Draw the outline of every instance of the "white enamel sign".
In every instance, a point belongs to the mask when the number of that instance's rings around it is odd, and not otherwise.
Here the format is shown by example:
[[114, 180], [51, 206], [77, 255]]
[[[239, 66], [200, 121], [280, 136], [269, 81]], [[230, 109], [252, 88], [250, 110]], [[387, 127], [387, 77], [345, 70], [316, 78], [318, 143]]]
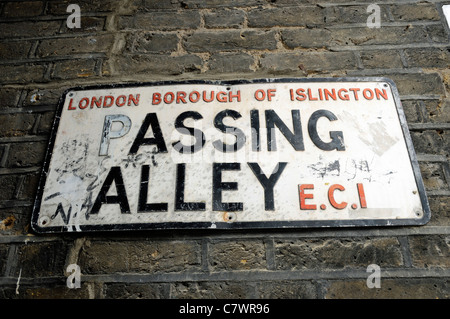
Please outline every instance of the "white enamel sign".
[[430, 214], [425, 192], [396, 88], [393, 82], [384, 78], [345, 79], [273, 79], [227, 82], [208, 82], [200, 81], [77, 88], [66, 91], [60, 101], [32, 217], [32, 228], [38, 232], [196, 228], [250, 228], [421, 225], [429, 220]]

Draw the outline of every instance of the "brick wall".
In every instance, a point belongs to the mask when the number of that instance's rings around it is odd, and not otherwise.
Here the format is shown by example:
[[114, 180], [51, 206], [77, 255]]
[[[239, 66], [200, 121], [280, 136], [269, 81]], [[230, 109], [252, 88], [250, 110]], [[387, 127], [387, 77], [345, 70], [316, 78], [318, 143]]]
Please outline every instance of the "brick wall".
[[[450, 298], [450, 143], [450, 55], [449, 32], [441, 7], [450, 1], [376, 1], [381, 9], [381, 28], [367, 28], [367, 8], [371, 1], [232, 0], [127, 0], [84, 1], [43, 0], [39, 1], [1, 1], [0, 9], [0, 298], [366, 298]], [[333, 77], [337, 76], [386, 76], [394, 80], [398, 87], [427, 191], [433, 217], [427, 225], [419, 227], [234, 231], [160, 231], [105, 234], [35, 235], [30, 228], [31, 210], [58, 100], [65, 89], [80, 85], [145, 81], [199, 79], [250, 79], [270, 77]], [[81, 289], [70, 289], [66, 286], [67, 266], [74, 263], [81, 267]], [[366, 267], [374, 263], [381, 267], [381, 288], [368, 289]], [[78, 3], [81, 9], [81, 28], [67, 28], [68, 3]]]

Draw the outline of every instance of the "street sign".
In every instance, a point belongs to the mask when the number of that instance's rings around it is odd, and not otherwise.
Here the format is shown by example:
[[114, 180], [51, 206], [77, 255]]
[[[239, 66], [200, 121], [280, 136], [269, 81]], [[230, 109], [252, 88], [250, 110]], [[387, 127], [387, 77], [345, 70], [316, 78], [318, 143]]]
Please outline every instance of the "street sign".
[[270, 79], [224, 82], [197, 81], [146, 83], [75, 88], [66, 91], [60, 100], [32, 215], [32, 227], [37, 233], [82, 231], [164, 229], [217, 229], [422, 225], [430, 219], [430, 212], [420, 172], [395, 84], [387, 78], [334, 78], [330, 79]]

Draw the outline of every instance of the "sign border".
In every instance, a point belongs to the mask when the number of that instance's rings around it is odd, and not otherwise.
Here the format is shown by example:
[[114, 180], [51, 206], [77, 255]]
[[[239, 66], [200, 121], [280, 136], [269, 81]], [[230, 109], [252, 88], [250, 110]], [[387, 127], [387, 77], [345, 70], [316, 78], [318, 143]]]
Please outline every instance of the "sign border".
[[[105, 84], [73, 87], [65, 90], [59, 100], [43, 165], [31, 217], [31, 227], [38, 234], [53, 233], [76, 232], [112, 231], [194, 229], [204, 230], [209, 229], [270, 229], [279, 228], [283, 229], [337, 227], [366, 227], [389, 226], [418, 226], [426, 224], [431, 219], [431, 214], [428, 200], [420, 169], [399, 95], [396, 85], [389, 77], [337, 77], [335, 78], [275, 78], [228, 80], [195, 80], [142, 82], [111, 84]], [[387, 82], [391, 88], [398, 116], [412, 167], [424, 214], [420, 219], [377, 219], [343, 220], [264, 221], [250, 222], [176, 222], [119, 224], [88, 225], [66, 226], [42, 227], [38, 225], [38, 221], [41, 203], [54, 146], [66, 96], [69, 92], [77, 90], [89, 90], [161, 86], [190, 84], [237, 85], [257, 83], [313, 83], [316, 82]]]

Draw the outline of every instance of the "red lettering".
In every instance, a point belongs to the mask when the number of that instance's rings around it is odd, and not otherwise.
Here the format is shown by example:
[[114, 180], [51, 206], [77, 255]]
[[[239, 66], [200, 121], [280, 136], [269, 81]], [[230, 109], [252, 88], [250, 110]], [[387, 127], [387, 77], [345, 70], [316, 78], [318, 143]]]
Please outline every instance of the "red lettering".
[[350, 88], [349, 90], [353, 92], [356, 102], [357, 101], [359, 100], [357, 92], [361, 89], [358, 88]]
[[[201, 95], [200, 94], [198, 91], [194, 91], [189, 94], [189, 101], [193, 103], [195, 103], [199, 101]], [[196, 95], [195, 99], [194, 96], [194, 95]]]
[[185, 104], [187, 103], [185, 99], [186, 95], [186, 92], [180, 91], [178, 92], [177, 93], [176, 103], [179, 104], [180, 104], [180, 102], [184, 103]]
[[131, 93], [128, 97], [128, 104], [126, 105], [130, 106], [132, 101], [134, 105], [137, 106], [139, 105], [139, 102], [140, 94], [136, 94], [136, 97], [133, 97], [133, 96]]
[[295, 98], [299, 101], [303, 101], [306, 100], [307, 97], [305, 93], [304, 94], [305, 90], [301, 88], [300, 88], [296, 90], [296, 94], [302, 97], [300, 97]]
[[381, 91], [377, 88], [375, 88], [375, 94], [378, 100], [380, 100], [380, 97], [382, 97], [386, 100], [388, 100], [388, 98], [387, 93], [385, 89], [381, 89], [383, 90]]
[[342, 185], [336, 184], [332, 184], [334, 185], [331, 185], [328, 191], [328, 198], [332, 206], [337, 209], [342, 209], [346, 207], [347, 206], [347, 202], [337, 203], [334, 198], [334, 191], [337, 189], [341, 191], [344, 191], [345, 189]]
[[[126, 104], [126, 96], [124, 95], [119, 95], [121, 96], [117, 97], [116, 102], [116, 106], [120, 107]], [[122, 100], [122, 102], [119, 101]]]
[[368, 90], [367, 88], [363, 90], [363, 95], [365, 99], [369, 100], [373, 99], [374, 95], [373, 91], [369, 89]]
[[300, 209], [303, 210], [316, 210], [317, 206], [314, 204], [306, 204], [305, 201], [307, 199], [312, 199], [314, 198], [313, 194], [307, 194], [305, 193], [305, 189], [314, 189], [314, 185], [312, 184], [301, 184], [303, 185], [299, 185], [299, 191], [300, 205]]
[[241, 100], [240, 92], [239, 89], [235, 95], [234, 96], [230, 90], [229, 95], [229, 102], [232, 102], [233, 98], [237, 98], [237, 101], [240, 102]]
[[329, 100], [328, 97], [331, 97], [332, 100], [336, 100], [336, 93], [335, 89], [332, 89], [332, 93], [327, 89], [322, 90], [324, 91], [324, 95], [326, 100], [328, 101]]
[[[341, 100], [349, 100], [349, 97], [347, 93], [348, 91], [345, 89], [341, 89], [338, 91], [338, 95]], [[341, 93], [343, 91], [347, 94], [342, 95]]]
[[255, 99], [259, 101], [263, 101], [265, 98], [265, 94], [264, 90], [260, 89], [256, 90], [258, 91], [255, 91], [254, 95]]
[[101, 96], [98, 100], [96, 97], [92, 97], [90, 107], [91, 109], [94, 108], [94, 104], [98, 107], [96, 108], [101, 108], [102, 100], [103, 100], [103, 96]]
[[68, 106], [68, 110], [76, 110], [76, 107], [72, 107], [73, 98], [72, 100], [71, 98]]
[[89, 99], [85, 97], [86, 98], [81, 99], [79, 102], [79, 108], [81, 109], [85, 109], [89, 104]]
[[159, 93], [154, 93], [152, 99], [152, 103], [153, 105], [157, 105], [160, 104], [161, 100], [161, 94]]
[[206, 96], [206, 91], [203, 91], [203, 100], [206, 102], [212, 102], [214, 99], [214, 91], [211, 91], [210, 95], [210, 99], [207, 99]]
[[220, 102], [227, 102], [226, 92], [221, 91], [217, 93], [217, 100]]
[[276, 89], [268, 89], [267, 92], [267, 96], [269, 101], [272, 101], [272, 97], [275, 96]]
[[[175, 100], [175, 96], [173, 92], [167, 92], [164, 96], [164, 101], [166, 104], [170, 104], [171, 103]], [[169, 97], [170, 99], [167, 98]]]
[[[114, 101], [114, 97], [112, 96], [105, 96], [103, 104], [103, 108], [109, 107], [113, 105]], [[106, 101], [109, 99], [109, 102]]]
[[360, 201], [361, 208], [367, 208], [367, 206], [365, 194], [362, 182], [357, 184], [358, 193]]
[[311, 89], [309, 89], [307, 90], [308, 94], [308, 97], [310, 101], [314, 101], [319, 99], [317, 98], [313, 98], [312, 95]]

